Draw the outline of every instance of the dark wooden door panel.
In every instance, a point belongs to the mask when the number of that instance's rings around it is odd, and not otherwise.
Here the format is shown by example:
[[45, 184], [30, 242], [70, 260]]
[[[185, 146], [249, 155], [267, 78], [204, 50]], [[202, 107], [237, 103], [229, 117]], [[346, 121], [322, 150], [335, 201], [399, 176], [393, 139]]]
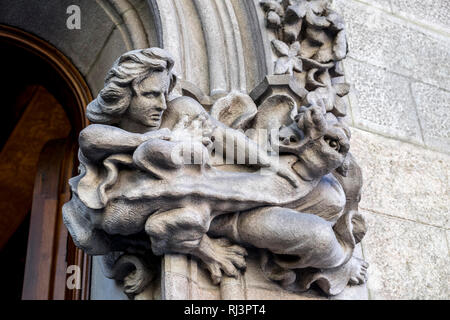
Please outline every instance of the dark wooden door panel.
[[[73, 165], [76, 151], [76, 144], [67, 140], [52, 140], [44, 146], [39, 160], [34, 189], [26, 263], [22, 299], [31, 300], [89, 299], [89, 291], [90, 259], [78, 249], [74, 245], [62, 221], [62, 206], [70, 197], [70, 191], [67, 181], [75, 169]], [[71, 264], [80, 267], [82, 283], [81, 289], [75, 289], [69, 290], [66, 285], [66, 270]]]

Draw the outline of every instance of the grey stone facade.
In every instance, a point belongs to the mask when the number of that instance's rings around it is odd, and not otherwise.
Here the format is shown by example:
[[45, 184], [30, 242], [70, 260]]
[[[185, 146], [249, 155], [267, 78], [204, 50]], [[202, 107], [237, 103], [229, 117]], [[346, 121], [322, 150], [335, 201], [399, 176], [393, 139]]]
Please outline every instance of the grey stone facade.
[[347, 25], [349, 44], [349, 57], [345, 63], [346, 76], [353, 85], [350, 100], [352, 112], [352, 150], [362, 167], [365, 181], [360, 206], [365, 211], [370, 231], [362, 242], [363, 256], [370, 263], [368, 287], [369, 299], [449, 299], [449, 237], [450, 191], [449, 184], [450, 122], [449, 70], [450, 40], [450, 7], [447, 1], [415, 1], [392, 0], [376, 1], [338, 0], [333, 3], [343, 15]]

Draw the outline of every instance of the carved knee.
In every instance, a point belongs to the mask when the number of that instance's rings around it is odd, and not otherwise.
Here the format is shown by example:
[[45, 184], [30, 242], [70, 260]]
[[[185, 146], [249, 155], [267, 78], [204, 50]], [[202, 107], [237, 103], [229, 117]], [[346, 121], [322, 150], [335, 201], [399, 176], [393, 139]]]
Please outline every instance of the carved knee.
[[148, 203], [141, 201], [113, 200], [105, 207], [102, 218], [102, 227], [108, 234], [115, 234], [128, 235], [137, 233], [143, 230], [147, 218], [154, 210]]
[[208, 231], [210, 222], [209, 212], [202, 210], [197, 210], [189, 208], [180, 208], [156, 214], [149, 217], [145, 225], [145, 231], [150, 236], [154, 253], [158, 255], [169, 252], [188, 252], [193, 249], [197, 248], [205, 233]]

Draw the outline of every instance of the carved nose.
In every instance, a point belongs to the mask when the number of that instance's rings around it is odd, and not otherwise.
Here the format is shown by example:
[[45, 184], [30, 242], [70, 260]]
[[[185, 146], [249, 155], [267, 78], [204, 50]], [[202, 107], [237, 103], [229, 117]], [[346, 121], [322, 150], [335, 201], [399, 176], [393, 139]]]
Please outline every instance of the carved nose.
[[290, 139], [288, 137], [284, 137], [283, 139], [282, 137], [282, 143], [285, 145], [289, 145], [290, 143]]

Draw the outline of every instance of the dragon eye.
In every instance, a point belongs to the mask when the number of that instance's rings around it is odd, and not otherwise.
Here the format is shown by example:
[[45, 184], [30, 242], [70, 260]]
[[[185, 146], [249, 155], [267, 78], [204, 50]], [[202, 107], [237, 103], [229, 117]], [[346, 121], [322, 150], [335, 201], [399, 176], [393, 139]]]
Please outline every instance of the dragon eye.
[[340, 145], [338, 140], [333, 139], [329, 137], [327, 137], [326, 136], [325, 141], [330, 147], [339, 152], [340, 148]]

